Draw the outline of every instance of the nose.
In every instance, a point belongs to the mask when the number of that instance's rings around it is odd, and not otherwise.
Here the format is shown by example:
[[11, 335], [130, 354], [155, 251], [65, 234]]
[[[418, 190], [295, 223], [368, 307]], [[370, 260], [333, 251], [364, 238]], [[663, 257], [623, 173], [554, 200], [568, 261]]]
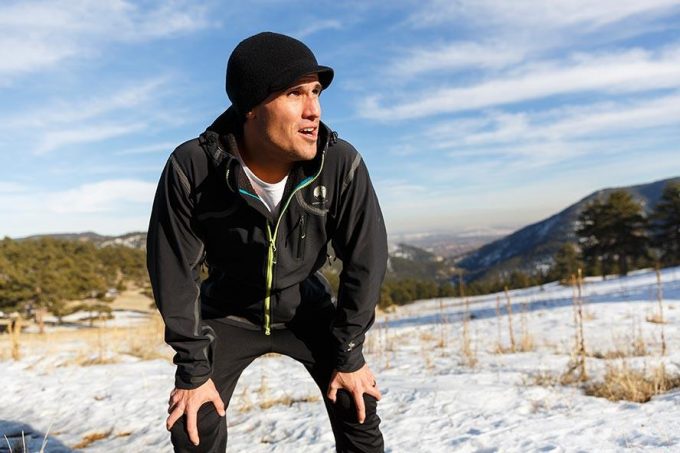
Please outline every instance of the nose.
[[303, 118], [307, 119], [314, 120], [319, 118], [321, 114], [321, 108], [319, 98], [320, 97], [312, 95], [314, 96], [307, 96], [305, 102], [303, 113]]

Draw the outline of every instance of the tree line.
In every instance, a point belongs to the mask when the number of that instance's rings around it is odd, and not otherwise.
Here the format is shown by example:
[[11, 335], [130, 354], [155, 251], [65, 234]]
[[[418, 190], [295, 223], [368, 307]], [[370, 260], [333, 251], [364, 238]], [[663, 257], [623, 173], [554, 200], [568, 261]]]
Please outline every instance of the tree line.
[[574, 229], [575, 239], [562, 245], [553, 258], [553, 263], [547, 270], [539, 269], [533, 272], [524, 272], [518, 269], [494, 276], [467, 282], [460, 276], [450, 276], [448, 281], [419, 279], [386, 279], [381, 292], [380, 306], [399, 305], [426, 298], [457, 296], [461, 294], [460, 286], [465, 285], [464, 294], [470, 296], [500, 292], [506, 288], [515, 289], [542, 285], [556, 280], [566, 284], [580, 268], [585, 275], [606, 277], [613, 274], [626, 275], [630, 270], [656, 266], [663, 267], [680, 265], [680, 181], [666, 184], [659, 201], [652, 212], [647, 216], [643, 205], [634, 199], [628, 191], [620, 190], [611, 192], [606, 199], [597, 199], [588, 204], [580, 213]]
[[[660, 200], [651, 214], [646, 216], [643, 206], [624, 190], [611, 192], [607, 198], [594, 200], [581, 211], [575, 229], [575, 241], [564, 244], [555, 255], [552, 267], [546, 272], [527, 273], [516, 269], [504, 275], [465, 283], [462, 278], [447, 275], [443, 264], [425, 260], [425, 270], [416, 272], [423, 264], [416, 265], [405, 259], [392, 259], [393, 271], [389, 273], [382, 286], [379, 305], [384, 308], [394, 305], [401, 305], [417, 300], [461, 295], [461, 284], [467, 296], [538, 285], [557, 280], [565, 282], [580, 268], [587, 275], [625, 274], [631, 270], [643, 267], [680, 265], [680, 182], [671, 182], [665, 187]], [[89, 241], [75, 241], [45, 237], [39, 239], [18, 241], [7, 238], [0, 241], [0, 310], [9, 311], [31, 307], [50, 311], [59, 318], [75, 310], [107, 311], [106, 294], [110, 288], [123, 289], [127, 281], [142, 287], [148, 287], [144, 251], [119, 245], [100, 247]], [[339, 269], [328, 265], [324, 272], [336, 290]], [[90, 300], [79, 305], [67, 301]]]
[[[7, 237], [0, 241], [0, 310], [5, 311], [47, 310], [59, 318], [78, 309], [86, 309], [92, 311], [111, 311], [107, 304], [106, 295], [110, 289], [124, 290], [126, 282], [133, 282], [141, 286], [147, 285], [148, 278], [146, 272], [144, 251], [117, 245], [100, 247], [89, 241], [76, 241], [44, 237], [39, 239], [25, 240], [14, 240]], [[86, 301], [80, 304], [69, 304], [68, 301]]]
[[625, 275], [633, 269], [655, 266], [664, 267], [680, 265], [680, 182], [671, 182], [666, 185], [658, 203], [650, 214], [646, 215], [643, 205], [636, 201], [629, 192], [622, 190], [611, 192], [606, 199], [597, 199], [588, 204], [579, 215], [575, 231], [577, 240], [563, 245], [556, 255], [550, 277], [554, 280], [566, 281], [579, 267], [588, 275], [601, 275], [603, 278], [612, 274]]

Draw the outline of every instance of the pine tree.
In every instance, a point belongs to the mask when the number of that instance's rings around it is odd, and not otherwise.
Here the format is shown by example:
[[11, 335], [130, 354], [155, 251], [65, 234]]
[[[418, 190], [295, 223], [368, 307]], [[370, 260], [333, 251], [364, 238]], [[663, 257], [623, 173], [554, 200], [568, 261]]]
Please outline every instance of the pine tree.
[[591, 271], [599, 264], [603, 277], [610, 273], [617, 272], [622, 275], [626, 275], [631, 267], [648, 257], [648, 248], [649, 240], [646, 232], [647, 220], [644, 216], [642, 208], [627, 191], [623, 190], [612, 191], [604, 203], [598, 200], [591, 203], [584, 209], [579, 217], [579, 225], [577, 229], [584, 260], [588, 264]]
[[558, 280], [564, 284], [568, 283], [572, 275], [577, 273], [579, 268], [583, 268], [583, 264], [580, 258], [578, 249], [576, 245], [572, 243], [564, 243], [556, 253], [554, 259], [554, 263], [549, 273], [549, 280]]
[[651, 216], [651, 226], [652, 243], [656, 249], [660, 252], [660, 260], [663, 265], [668, 266], [676, 265], [680, 264], [680, 181], [675, 181], [667, 184], [664, 189], [660, 200]]

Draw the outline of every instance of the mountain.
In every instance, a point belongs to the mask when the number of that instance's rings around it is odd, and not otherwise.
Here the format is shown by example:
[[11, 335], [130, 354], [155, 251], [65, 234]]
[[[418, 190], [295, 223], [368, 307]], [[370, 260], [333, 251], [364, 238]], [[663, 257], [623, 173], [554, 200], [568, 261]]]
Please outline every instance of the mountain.
[[466, 230], [455, 232], [429, 232], [413, 233], [391, 234], [389, 238], [390, 246], [390, 251], [399, 246], [393, 244], [407, 244], [430, 252], [435, 255], [450, 259], [455, 259], [465, 255], [481, 247], [486, 244], [505, 236], [512, 231], [508, 229], [484, 228], [485, 229]]
[[453, 271], [452, 267], [448, 264], [448, 260], [441, 256], [432, 253], [426, 250], [410, 245], [401, 243], [390, 248], [388, 261], [387, 278], [396, 279], [408, 279], [431, 280], [436, 281], [449, 279]]
[[459, 261], [457, 265], [467, 271], [469, 280], [492, 276], [514, 270], [519, 270], [531, 273], [540, 270], [547, 270], [552, 263], [553, 256], [563, 243], [575, 240], [575, 225], [581, 211], [587, 204], [596, 199], [604, 199], [615, 190], [627, 190], [644, 208], [647, 214], [653, 211], [660, 198], [666, 184], [673, 181], [680, 181], [680, 176], [646, 184], [624, 187], [602, 189], [593, 193], [558, 213], [544, 220], [525, 227], [507, 236], [485, 245]]

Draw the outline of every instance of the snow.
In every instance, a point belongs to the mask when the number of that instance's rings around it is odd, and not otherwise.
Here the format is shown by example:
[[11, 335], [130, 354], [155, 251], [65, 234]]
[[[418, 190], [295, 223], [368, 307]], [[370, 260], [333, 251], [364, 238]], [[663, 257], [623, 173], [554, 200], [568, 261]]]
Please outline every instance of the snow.
[[[377, 376], [383, 398], [378, 407], [388, 452], [662, 451], [680, 451], [680, 389], [653, 397], [649, 403], [615, 402], [588, 396], [577, 386], [540, 386], [532, 384], [531, 376], [541, 372], [565, 372], [574, 340], [573, 288], [552, 284], [510, 292], [515, 336], [520, 341], [523, 311], [526, 328], [536, 346], [533, 351], [501, 354], [494, 353], [500, 331], [502, 345], [509, 346], [504, 293], [470, 298], [470, 333], [478, 364], [470, 369], [461, 353], [463, 306], [459, 298], [420, 301], [379, 316], [365, 344], [367, 361]], [[22, 429], [29, 433], [30, 452], [39, 451], [45, 431], [51, 426], [46, 452], [65, 452], [93, 432], [111, 433], [79, 451], [94, 452], [171, 452], [168, 432], [164, 429], [168, 396], [173, 384], [174, 366], [166, 359], [147, 360], [121, 355], [116, 363], [81, 367], [65, 363], [83, 344], [65, 343], [59, 353], [45, 355], [33, 349], [20, 361], [1, 361], [0, 434], [20, 435]], [[334, 440], [316, 386], [301, 365], [286, 357], [269, 355], [256, 360], [242, 375], [228, 411], [229, 451], [268, 452], [333, 452]], [[584, 336], [588, 351], [605, 352], [629, 347], [639, 334], [644, 338], [648, 355], [625, 359], [632, 367], [650, 369], [663, 362], [670, 373], [680, 373], [680, 267], [662, 270], [665, 325], [650, 323], [645, 319], [658, 311], [656, 274], [649, 270], [636, 272], [624, 278], [586, 278]], [[117, 312], [113, 325], [136, 328], [140, 314]], [[588, 357], [588, 373], [596, 380], [602, 377], [607, 361]], [[661, 327], [664, 331], [669, 353], [663, 357], [659, 355]], [[496, 297], [500, 297], [502, 317], [496, 318]], [[258, 404], [273, 401], [272, 406], [263, 410]]]

